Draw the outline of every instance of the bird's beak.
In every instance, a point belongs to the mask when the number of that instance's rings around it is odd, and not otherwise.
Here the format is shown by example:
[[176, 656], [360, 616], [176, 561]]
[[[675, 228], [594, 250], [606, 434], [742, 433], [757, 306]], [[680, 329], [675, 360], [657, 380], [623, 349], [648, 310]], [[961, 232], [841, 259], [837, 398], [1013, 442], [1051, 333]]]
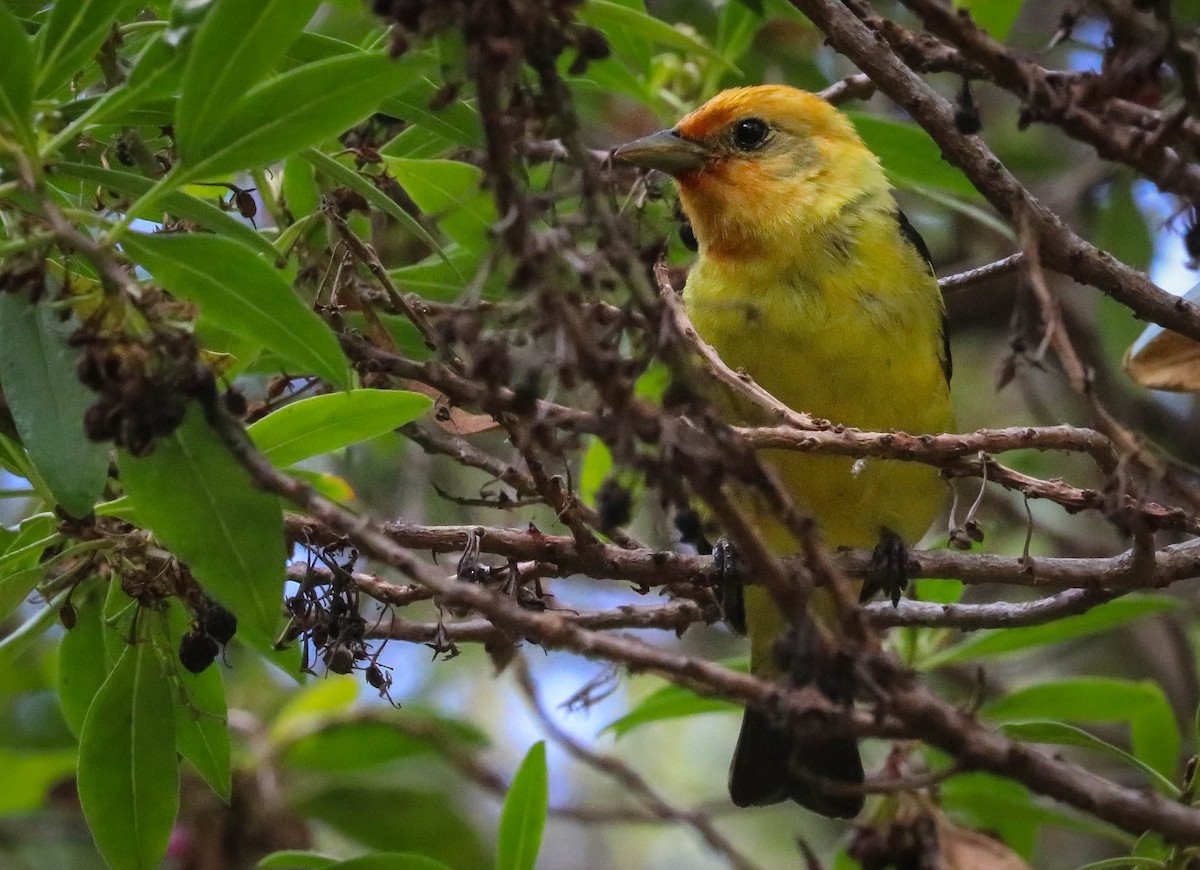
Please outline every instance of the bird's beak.
[[655, 133], [618, 147], [612, 154], [614, 160], [661, 171], [673, 175], [698, 169], [705, 165], [713, 155], [703, 143], [685, 137], [677, 130], [673, 129]]

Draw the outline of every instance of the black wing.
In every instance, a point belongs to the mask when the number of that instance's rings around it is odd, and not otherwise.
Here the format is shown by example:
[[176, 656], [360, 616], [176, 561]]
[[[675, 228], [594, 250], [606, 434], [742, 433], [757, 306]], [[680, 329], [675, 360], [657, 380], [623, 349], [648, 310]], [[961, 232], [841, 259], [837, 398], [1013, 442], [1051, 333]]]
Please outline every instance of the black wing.
[[[930, 251], [926, 243], [917, 230], [901, 210], [897, 209], [896, 214], [899, 229], [902, 235], [917, 251], [927, 264], [931, 275], [935, 273]], [[943, 313], [941, 330], [942, 346], [942, 352], [941, 363], [947, 382], [951, 380], [953, 368], [946, 318]]]

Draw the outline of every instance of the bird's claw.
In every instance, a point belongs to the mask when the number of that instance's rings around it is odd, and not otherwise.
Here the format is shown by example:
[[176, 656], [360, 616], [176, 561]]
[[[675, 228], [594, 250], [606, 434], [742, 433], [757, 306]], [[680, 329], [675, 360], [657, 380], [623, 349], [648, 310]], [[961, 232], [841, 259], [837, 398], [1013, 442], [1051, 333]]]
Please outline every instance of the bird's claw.
[[908, 548], [903, 539], [890, 529], [883, 528], [879, 542], [875, 548], [860, 595], [860, 603], [868, 601], [876, 592], [883, 592], [891, 601], [894, 607], [898, 605], [900, 598], [908, 586]]
[[743, 578], [741, 561], [733, 544], [725, 538], [720, 538], [713, 549], [714, 593], [723, 618], [732, 630], [744, 636], [747, 632], [743, 588]]

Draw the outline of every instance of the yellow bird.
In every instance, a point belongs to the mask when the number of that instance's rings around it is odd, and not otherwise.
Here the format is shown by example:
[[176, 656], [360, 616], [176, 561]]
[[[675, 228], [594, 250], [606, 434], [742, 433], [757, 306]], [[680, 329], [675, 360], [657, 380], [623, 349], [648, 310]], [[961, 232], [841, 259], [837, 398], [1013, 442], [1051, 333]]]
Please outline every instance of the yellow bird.
[[[617, 148], [616, 159], [672, 174], [699, 252], [684, 289], [685, 307], [697, 330], [730, 367], [744, 370], [789, 407], [862, 430], [937, 433], [953, 429], [943, 302], [925, 243], [898, 208], [877, 156], [865, 146], [849, 119], [820, 97], [794, 88], [772, 85], [725, 90], [669, 129]], [[935, 469], [919, 463], [773, 452], [764, 453], [801, 509], [817, 519], [830, 545], [885, 549], [920, 539], [933, 519], [946, 490]], [[740, 806], [772, 804], [789, 798], [822, 815], [851, 818], [862, 809], [863, 797], [822, 788], [821, 779], [861, 784], [864, 772], [855, 741], [849, 737], [797, 743], [761, 711], [746, 710], [728, 784], [733, 802]], [[743, 592], [754, 673], [779, 674], [774, 643], [787, 624], [764, 589], [749, 584]], [[746, 501], [766, 541], [779, 553], [795, 550], [795, 540], [752, 499]]]

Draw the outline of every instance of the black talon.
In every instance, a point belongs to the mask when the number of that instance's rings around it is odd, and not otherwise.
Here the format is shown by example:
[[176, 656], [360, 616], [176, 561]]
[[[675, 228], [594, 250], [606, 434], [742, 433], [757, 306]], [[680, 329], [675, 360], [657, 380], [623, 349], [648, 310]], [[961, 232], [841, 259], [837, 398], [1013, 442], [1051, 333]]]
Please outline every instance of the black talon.
[[866, 602], [877, 592], [883, 592], [896, 607], [902, 595], [908, 586], [908, 547], [899, 535], [885, 527], [881, 532], [880, 540], [873, 552], [872, 559], [860, 595], [860, 603]]
[[720, 538], [713, 549], [713, 563], [715, 578], [714, 593], [724, 620], [732, 630], [743, 636], [747, 633], [745, 608], [744, 603], [742, 566], [735, 547], [726, 538]]

